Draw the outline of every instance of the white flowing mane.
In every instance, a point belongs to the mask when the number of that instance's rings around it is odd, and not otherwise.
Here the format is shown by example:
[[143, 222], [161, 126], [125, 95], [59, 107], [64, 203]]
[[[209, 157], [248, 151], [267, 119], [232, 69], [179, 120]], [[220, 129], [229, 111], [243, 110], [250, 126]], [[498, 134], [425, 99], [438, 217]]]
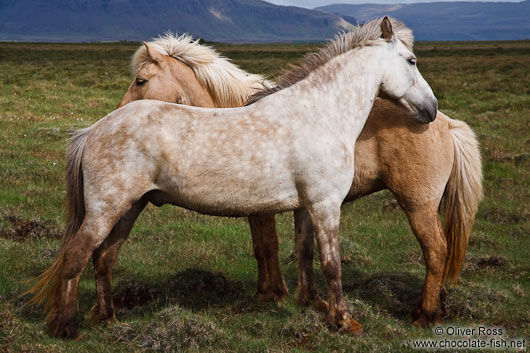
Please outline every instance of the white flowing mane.
[[[362, 26], [356, 27], [353, 31], [337, 33], [333, 40], [316, 52], [312, 52], [306, 55], [302, 63], [298, 66], [294, 66], [276, 79], [277, 84], [273, 87], [266, 88], [252, 96], [246, 104], [249, 105], [267, 96], [290, 86], [304, 79], [311, 73], [327, 63], [334, 58], [358, 47], [373, 45], [381, 41], [381, 24], [382, 18], [371, 20]], [[393, 18], [389, 18], [394, 33], [398, 40], [399, 40], [412, 51], [414, 39], [412, 31], [401, 22]]]
[[[234, 107], [241, 106], [256, 92], [272, 86], [270, 82], [266, 81], [263, 76], [256, 74], [250, 74], [242, 70], [228, 59], [219, 54], [211, 47], [202, 45], [190, 35], [186, 33], [179, 36], [168, 32], [146, 44], [154, 48], [164, 55], [169, 56], [186, 64], [193, 70], [200, 83], [210, 91], [217, 107]], [[132, 72], [135, 76], [142, 66], [148, 61], [147, 49], [143, 45], [137, 49], [132, 58], [131, 65]]]

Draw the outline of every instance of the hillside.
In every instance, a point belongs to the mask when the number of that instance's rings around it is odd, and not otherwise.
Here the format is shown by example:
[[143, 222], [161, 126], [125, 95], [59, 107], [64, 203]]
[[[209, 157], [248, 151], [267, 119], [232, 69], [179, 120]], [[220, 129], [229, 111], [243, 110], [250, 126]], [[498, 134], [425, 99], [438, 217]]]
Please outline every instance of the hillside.
[[[259, 42], [316, 41], [328, 38], [338, 31], [346, 28], [351, 25], [341, 16], [303, 8], [280, 6], [257, 0], [154, 0], [148, 1], [134, 0], [0, 0], [0, 40], [33, 41], [96, 41], [143, 40], [169, 30], [180, 33], [187, 32], [207, 40], [229, 42]], [[355, 22], [355, 18], [347, 20]]]
[[517, 3], [493, 2], [441, 2], [391, 5], [369, 4], [355, 5], [337, 4], [316, 8], [326, 11], [355, 17], [360, 23], [376, 17], [387, 15], [392, 16], [404, 22], [413, 29], [417, 40], [507, 40], [530, 39], [530, 0]]

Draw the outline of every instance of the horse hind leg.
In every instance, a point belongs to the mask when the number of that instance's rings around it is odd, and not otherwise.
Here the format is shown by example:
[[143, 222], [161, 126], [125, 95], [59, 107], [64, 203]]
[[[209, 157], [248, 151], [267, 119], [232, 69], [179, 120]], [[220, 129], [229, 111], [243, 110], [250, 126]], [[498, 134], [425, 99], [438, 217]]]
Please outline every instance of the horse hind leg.
[[112, 269], [117, 257], [122, 244], [127, 238], [137, 218], [144, 208], [147, 202], [146, 200], [142, 199], [134, 203], [131, 208], [116, 224], [109, 235], [93, 254], [93, 260], [96, 285], [96, 301], [90, 312], [90, 322], [94, 324], [104, 321], [116, 321], [112, 298]]
[[414, 325], [423, 327], [432, 325], [441, 322], [441, 303], [440, 298], [442, 287], [442, 281], [447, 253], [447, 247], [441, 224], [440, 217], [437, 211], [437, 206], [433, 205], [420, 206], [411, 211], [409, 209], [406, 213], [413, 231], [420, 244], [427, 269], [424, 287], [420, 303], [416, 309], [412, 311], [412, 317], [414, 321]]
[[108, 236], [115, 224], [125, 212], [121, 212], [119, 207], [112, 208], [108, 207], [98, 212], [87, 212], [81, 226], [74, 236], [66, 243], [59, 253], [61, 265], [60, 265], [54, 286], [56, 289], [51, 300], [50, 310], [46, 318], [48, 328], [48, 332], [52, 335], [69, 339], [78, 339], [79, 335], [74, 322], [77, 305], [78, 286], [80, 277], [94, 251], [99, 247]]

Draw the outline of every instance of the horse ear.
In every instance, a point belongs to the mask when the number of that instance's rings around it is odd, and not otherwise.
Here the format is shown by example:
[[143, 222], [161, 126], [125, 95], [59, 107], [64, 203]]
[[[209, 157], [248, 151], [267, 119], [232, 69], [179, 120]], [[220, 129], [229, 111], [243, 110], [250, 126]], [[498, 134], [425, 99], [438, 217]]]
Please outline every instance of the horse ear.
[[382, 21], [381, 24], [381, 33], [382, 31], [381, 37], [387, 40], [391, 40], [393, 33], [392, 26], [390, 21], [387, 16], [385, 16]]
[[146, 49], [146, 52], [149, 59], [150, 60], [154, 62], [156, 62], [162, 59], [162, 54], [155, 49], [150, 46], [144, 41], [143, 43]]

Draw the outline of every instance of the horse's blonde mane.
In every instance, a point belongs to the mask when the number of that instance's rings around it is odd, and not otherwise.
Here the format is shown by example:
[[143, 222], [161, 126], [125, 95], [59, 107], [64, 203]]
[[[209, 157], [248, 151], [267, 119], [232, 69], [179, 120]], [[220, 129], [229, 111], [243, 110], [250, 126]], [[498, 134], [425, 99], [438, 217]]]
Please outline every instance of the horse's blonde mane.
[[[217, 107], [233, 107], [242, 106], [248, 98], [258, 91], [271, 87], [273, 85], [265, 80], [263, 76], [255, 74], [250, 74], [242, 70], [228, 59], [219, 54], [211, 47], [199, 44], [199, 40], [194, 40], [192, 36], [186, 33], [179, 36], [169, 32], [147, 43], [151, 47], [155, 48], [162, 54], [176, 59], [188, 65], [194, 72], [200, 83], [210, 91]], [[143, 44], [132, 57], [131, 66], [132, 72], [135, 77], [140, 69], [149, 59], [146, 48]]]
[[[303, 63], [298, 66], [293, 67], [278, 78], [276, 87], [266, 88], [252, 96], [246, 104], [249, 105], [264, 97], [288, 87], [304, 79], [311, 73], [327, 63], [334, 58], [358, 47], [373, 45], [382, 42], [381, 24], [382, 18], [371, 21], [359, 27], [356, 27], [353, 31], [338, 33], [327, 45], [316, 52], [310, 53], [305, 56]], [[401, 22], [393, 18], [389, 18], [394, 33], [399, 40], [412, 51], [414, 39], [412, 31]]]

